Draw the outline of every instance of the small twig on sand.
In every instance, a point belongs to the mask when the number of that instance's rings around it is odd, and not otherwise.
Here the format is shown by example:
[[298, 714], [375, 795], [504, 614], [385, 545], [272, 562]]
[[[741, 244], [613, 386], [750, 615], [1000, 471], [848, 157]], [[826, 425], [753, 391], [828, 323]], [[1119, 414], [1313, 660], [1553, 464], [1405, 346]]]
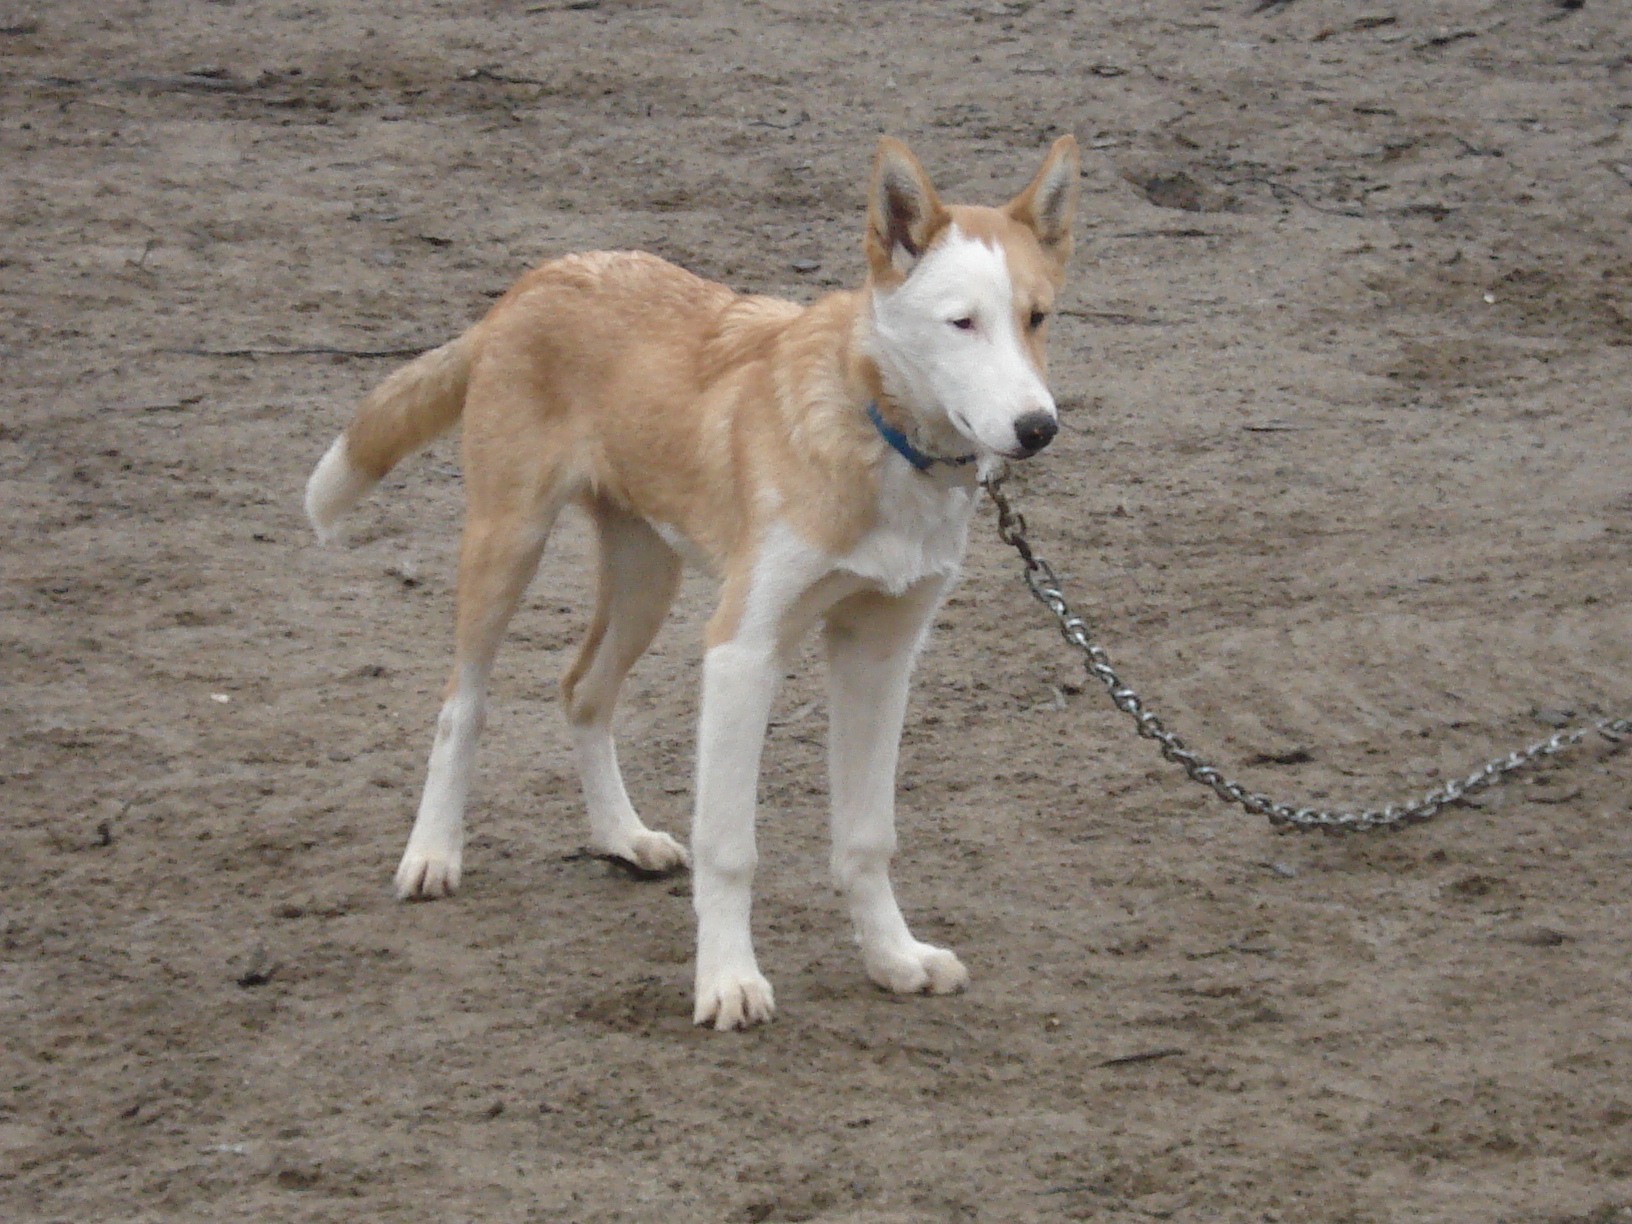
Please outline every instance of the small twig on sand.
[[1302, 192], [1292, 186], [1259, 176], [1248, 176], [1236, 181], [1262, 184], [1270, 189], [1271, 193], [1284, 202], [1289, 195], [1315, 211], [1331, 215], [1354, 217], [1364, 217], [1370, 215], [1363, 210], [1340, 208], [1324, 205], [1311, 200]]
[[1102, 1182], [1096, 1182], [1078, 1181], [1070, 1184], [1046, 1188], [1035, 1192], [1038, 1196], [1048, 1196], [1060, 1194], [1092, 1193], [1100, 1195], [1107, 1195], [1111, 1193], [1108, 1187]]
[[123, 405], [112, 405], [101, 411], [118, 412], [133, 412], [148, 413], [180, 411], [199, 403], [204, 398], [201, 394], [161, 401], [129, 404]]
[[649, 869], [621, 856], [607, 853], [583, 846], [579, 850], [561, 856], [561, 862], [600, 861], [613, 871], [633, 880], [648, 881], [666, 878], [685, 872], [684, 866], [658, 870]]
[[330, 355], [354, 358], [379, 358], [417, 356], [435, 346], [422, 346], [366, 350], [348, 349], [326, 346], [295, 347], [289, 348], [251, 347], [228, 349], [184, 348], [162, 348], [160, 352], [184, 355], [211, 357], [280, 356]]
[[1163, 1048], [1103, 1060], [1096, 1066], [1101, 1067], [1110, 1067], [1154, 1061], [1185, 1054], [1186, 1050], [1175, 1047], [1165, 1047]]
[[1256, 955], [1271, 956], [1275, 955], [1275, 949], [1271, 947], [1244, 943], [1231, 943], [1218, 948], [1206, 951], [1186, 954], [1187, 959], [1193, 960], [1204, 959], [1222, 955], [1231, 952]]
[[1140, 316], [1122, 312], [1100, 311], [1077, 308], [1062, 308], [1058, 313], [1072, 317], [1085, 319], [1089, 321], [1122, 326], [1169, 326], [1172, 321], [1164, 318]]
[[547, 84], [544, 80], [528, 77], [506, 75], [490, 67], [480, 67], [462, 74], [460, 79], [469, 80], [490, 80], [502, 83], [534, 85], [543, 86]]
[[761, 118], [757, 118], [749, 121], [749, 126], [761, 126], [779, 130], [790, 130], [808, 121], [810, 117], [808, 111], [802, 110], [788, 122], [783, 123]]

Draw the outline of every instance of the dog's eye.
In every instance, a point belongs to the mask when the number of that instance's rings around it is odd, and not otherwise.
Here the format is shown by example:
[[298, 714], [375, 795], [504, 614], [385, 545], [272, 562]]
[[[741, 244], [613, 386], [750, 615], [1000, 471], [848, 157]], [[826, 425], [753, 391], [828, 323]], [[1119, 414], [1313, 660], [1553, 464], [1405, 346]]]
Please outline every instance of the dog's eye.
[[969, 316], [964, 316], [949, 320], [950, 325], [960, 330], [967, 331], [972, 331], [975, 327], [975, 320]]
[[1038, 329], [1048, 318], [1048, 312], [1041, 310], [1033, 310], [1029, 317], [1029, 325], [1032, 330]]

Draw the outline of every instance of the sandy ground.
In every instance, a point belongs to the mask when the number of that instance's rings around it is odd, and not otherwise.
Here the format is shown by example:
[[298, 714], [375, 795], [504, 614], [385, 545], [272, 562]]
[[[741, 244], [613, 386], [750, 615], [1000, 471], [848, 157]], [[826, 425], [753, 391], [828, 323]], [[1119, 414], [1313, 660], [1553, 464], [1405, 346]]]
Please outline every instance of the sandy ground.
[[[0, 1], [0, 482], [0, 735], [0, 1219], [23, 1222], [162, 1221], [1297, 1221], [1603, 1224], [1632, 1218], [1628, 761], [1601, 742], [1557, 768], [1400, 835], [1283, 839], [1172, 774], [1086, 684], [985, 522], [918, 677], [904, 751], [900, 891], [922, 935], [957, 947], [975, 976], [964, 996], [898, 1001], [865, 983], [825, 878], [821, 687], [807, 660], [779, 705], [765, 772], [758, 939], [782, 1012], [768, 1029], [720, 1037], [688, 1023], [690, 915], [684, 880], [640, 884], [586, 859], [553, 686], [588, 612], [584, 530], [562, 530], [502, 656], [463, 894], [451, 902], [402, 908], [388, 898], [447, 661], [460, 476], [451, 440], [404, 467], [354, 519], [347, 549], [315, 547], [297, 510], [305, 473], [390, 357], [344, 356], [436, 344], [469, 324], [526, 264], [575, 248], [645, 247], [740, 288], [806, 299], [859, 278], [862, 182], [878, 131], [908, 137], [952, 199], [998, 201], [1023, 184], [1051, 136], [1073, 129], [1087, 148], [1079, 261], [1054, 344], [1068, 431], [1014, 481], [1035, 533], [1128, 671], [1194, 740], [1259, 787], [1341, 803], [1391, 797], [1580, 717], [1632, 707], [1627, 423], [1632, 355], [1632, 16], [1611, 0], [1402, 3], [1043, 0], [1005, 4], [244, 0]], [[690, 579], [674, 621], [632, 679], [620, 725], [632, 791], [654, 824], [684, 832], [706, 582]]]

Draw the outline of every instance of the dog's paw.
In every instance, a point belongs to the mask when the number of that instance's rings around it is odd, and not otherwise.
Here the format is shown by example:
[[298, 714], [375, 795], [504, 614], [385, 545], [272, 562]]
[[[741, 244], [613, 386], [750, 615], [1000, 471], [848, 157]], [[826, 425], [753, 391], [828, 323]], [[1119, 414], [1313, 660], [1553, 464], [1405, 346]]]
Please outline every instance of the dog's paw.
[[775, 1011], [774, 995], [771, 985], [762, 975], [755, 973], [744, 976], [725, 975], [706, 985], [699, 982], [693, 1024], [713, 1026], [718, 1032], [742, 1029], [771, 1020]]
[[458, 850], [440, 853], [423, 853], [411, 847], [404, 854], [395, 877], [395, 893], [398, 901], [430, 900], [448, 896], [454, 893], [459, 886], [462, 866], [462, 854]]
[[868, 956], [867, 969], [872, 980], [882, 987], [896, 993], [948, 994], [962, 991], [969, 984], [969, 974], [957, 956], [949, 950], [914, 941], [908, 948]]
[[651, 830], [643, 830], [619, 845], [596, 846], [597, 852], [626, 862], [640, 872], [656, 876], [668, 875], [689, 866], [689, 857], [685, 847], [667, 833]]

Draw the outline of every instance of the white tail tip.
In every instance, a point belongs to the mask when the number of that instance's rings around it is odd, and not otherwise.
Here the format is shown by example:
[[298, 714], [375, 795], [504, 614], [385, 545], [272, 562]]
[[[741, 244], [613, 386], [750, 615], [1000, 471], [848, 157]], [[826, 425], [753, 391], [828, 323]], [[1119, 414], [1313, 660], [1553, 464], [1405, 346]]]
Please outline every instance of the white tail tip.
[[353, 466], [347, 453], [346, 439], [343, 432], [330, 447], [314, 470], [306, 486], [305, 511], [320, 541], [326, 544], [334, 541], [337, 521], [358, 502], [376, 483], [368, 474]]

